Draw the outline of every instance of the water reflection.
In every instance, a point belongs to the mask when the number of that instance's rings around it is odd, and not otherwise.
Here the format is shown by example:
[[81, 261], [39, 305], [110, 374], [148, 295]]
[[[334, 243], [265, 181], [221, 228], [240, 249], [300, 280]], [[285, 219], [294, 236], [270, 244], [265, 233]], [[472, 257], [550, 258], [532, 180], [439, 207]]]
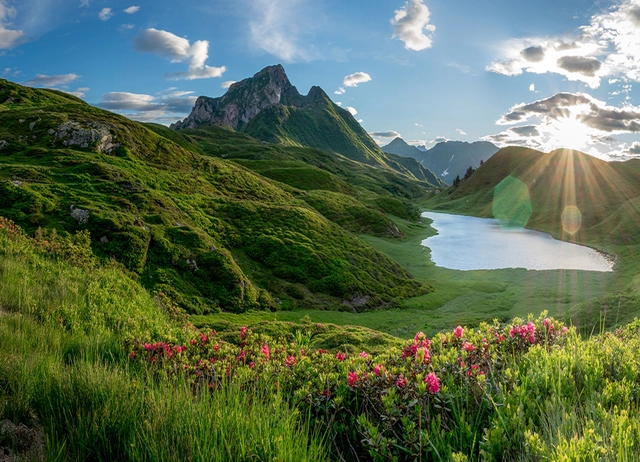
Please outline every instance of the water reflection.
[[501, 227], [496, 220], [432, 212], [426, 212], [421, 215], [433, 220], [432, 226], [438, 231], [437, 235], [423, 240], [422, 244], [431, 249], [431, 258], [437, 266], [460, 270], [497, 269], [504, 268], [523, 268], [535, 270], [568, 269], [607, 272], [613, 271], [613, 262], [611, 258], [590, 248], [553, 239], [549, 234], [520, 228], [512, 229]]

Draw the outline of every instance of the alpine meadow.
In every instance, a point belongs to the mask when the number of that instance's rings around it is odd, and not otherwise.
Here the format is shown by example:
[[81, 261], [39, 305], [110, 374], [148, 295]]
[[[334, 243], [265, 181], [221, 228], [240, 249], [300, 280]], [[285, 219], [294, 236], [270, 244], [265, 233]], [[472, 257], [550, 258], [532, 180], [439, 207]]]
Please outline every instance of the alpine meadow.
[[640, 78], [640, 0], [509, 2], [410, 0], [331, 3], [325, 0], [156, 1], [95, 0], [0, 0], [0, 461], [381, 461], [640, 461], [640, 103], [635, 92]]

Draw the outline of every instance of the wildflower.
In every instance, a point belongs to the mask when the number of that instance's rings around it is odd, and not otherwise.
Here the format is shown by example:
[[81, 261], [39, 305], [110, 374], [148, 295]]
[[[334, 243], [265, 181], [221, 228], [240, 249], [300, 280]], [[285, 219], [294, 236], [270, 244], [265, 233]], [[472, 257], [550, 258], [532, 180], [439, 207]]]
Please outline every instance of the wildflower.
[[208, 339], [207, 334], [206, 336], [203, 332], [202, 334], [201, 332], [200, 337], [203, 344], [207, 343]]
[[336, 359], [340, 361], [344, 361], [346, 357], [346, 356], [343, 352], [339, 351], [338, 351], [336, 355]]
[[151, 344], [147, 343], [144, 344], [144, 348], [147, 352], [148, 351], [152, 348]]
[[472, 352], [475, 350], [475, 346], [471, 343], [467, 341], [464, 341], [462, 345], [462, 349], [468, 352]]
[[417, 332], [414, 338], [414, 343], [418, 344], [417, 343], [425, 339], [426, 339], [426, 335], [422, 332]]
[[131, 360], [135, 359], [136, 355], [136, 351], [134, 350], [133, 349], [129, 355], [129, 357]]
[[216, 344], [216, 346], [215, 344], [213, 348], [216, 353], [219, 349], [220, 348], [218, 344]]
[[432, 372], [425, 377], [424, 381], [428, 386], [429, 392], [433, 394], [439, 393], [440, 389], [440, 382], [437, 376]]
[[285, 365], [288, 367], [292, 367], [296, 362], [296, 358], [293, 356], [287, 356], [286, 360], [285, 361]]
[[407, 385], [408, 383], [408, 381], [401, 373], [396, 381], [396, 386], [399, 387], [403, 387]]
[[261, 352], [265, 355], [267, 361], [268, 360], [270, 359], [270, 350], [268, 345], [266, 344], [261, 348]]
[[357, 372], [349, 372], [348, 375], [348, 384], [351, 388], [352, 387], [358, 382], [358, 377]]
[[561, 330], [561, 333], [564, 334], [568, 331], [568, 328], [565, 326], [563, 326]]
[[246, 337], [247, 329], [247, 327], [246, 326], [242, 326], [240, 329], [240, 340], [244, 341]]
[[237, 355], [237, 360], [240, 361], [246, 358], [246, 352], [245, 350], [241, 350], [238, 356]]
[[366, 359], [370, 356], [365, 352], [364, 351], [360, 353], [359, 356], [365, 359]]
[[191, 339], [190, 342], [191, 345], [195, 345], [196, 344], [196, 340], [195, 339]]
[[250, 362], [249, 367], [253, 369], [255, 367], [255, 363], [254, 362]]
[[374, 369], [374, 372], [376, 376], [380, 376], [380, 375], [383, 370], [383, 366], [381, 364], [377, 364]]
[[454, 330], [454, 336], [458, 339], [462, 338], [462, 337], [464, 334], [464, 330], [461, 326], [457, 326]]

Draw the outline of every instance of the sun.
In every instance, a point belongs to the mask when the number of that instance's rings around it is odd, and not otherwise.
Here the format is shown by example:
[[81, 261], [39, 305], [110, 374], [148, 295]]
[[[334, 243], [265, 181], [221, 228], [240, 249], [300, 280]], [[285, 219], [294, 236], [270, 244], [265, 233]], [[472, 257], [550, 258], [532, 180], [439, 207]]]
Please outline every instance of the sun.
[[591, 131], [589, 127], [573, 116], [574, 117], [564, 117], [556, 119], [550, 123], [548, 132], [549, 138], [548, 142], [550, 150], [555, 149], [562, 148], [580, 150], [584, 150], [587, 146], [591, 138], [590, 135]]

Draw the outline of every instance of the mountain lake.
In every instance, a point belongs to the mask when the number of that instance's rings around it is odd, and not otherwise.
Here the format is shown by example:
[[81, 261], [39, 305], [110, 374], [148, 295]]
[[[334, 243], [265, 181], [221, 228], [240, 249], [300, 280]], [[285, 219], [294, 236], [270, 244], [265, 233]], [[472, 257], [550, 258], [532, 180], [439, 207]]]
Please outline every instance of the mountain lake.
[[421, 215], [434, 221], [431, 225], [439, 233], [422, 241], [422, 245], [431, 249], [431, 258], [436, 266], [459, 270], [471, 270], [513, 268], [524, 268], [530, 270], [546, 270], [569, 269], [605, 272], [613, 271], [614, 258], [591, 248], [554, 239], [550, 234], [521, 228], [503, 228], [496, 219], [481, 218], [443, 213], [425, 212]]

